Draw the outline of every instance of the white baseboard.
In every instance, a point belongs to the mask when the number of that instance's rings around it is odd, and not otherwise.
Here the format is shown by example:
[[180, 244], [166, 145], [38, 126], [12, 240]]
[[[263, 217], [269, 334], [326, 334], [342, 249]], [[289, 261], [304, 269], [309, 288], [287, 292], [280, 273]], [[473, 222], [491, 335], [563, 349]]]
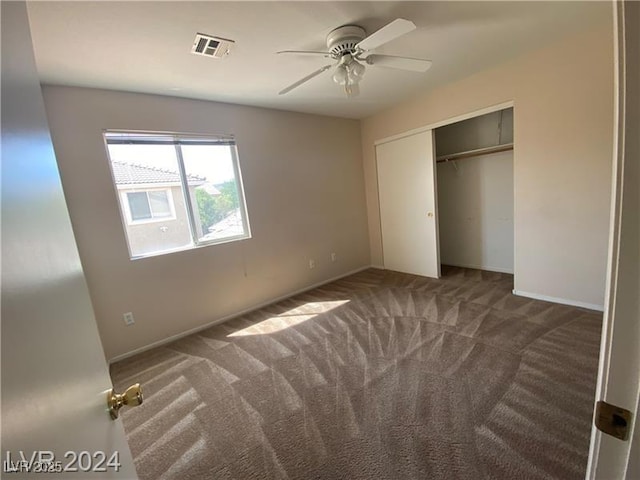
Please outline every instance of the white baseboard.
[[249, 307], [241, 311], [230, 314], [203, 325], [193, 328], [128, 352], [114, 357], [108, 360], [109, 365], [146, 351], [175, 341], [190, 335], [222, 323], [280, 301], [340, 279], [371, 268], [379, 268], [371, 265], [367, 265], [328, 279], [269, 300]]
[[381, 270], [385, 270], [385, 269], [384, 265], [375, 264], [371, 264], [370, 267], [371, 268], [379, 269]]
[[513, 269], [507, 269], [498, 267], [484, 266], [468, 264], [463, 264], [447, 262], [441, 262], [441, 265], [444, 265], [456, 267], [474, 269], [501, 273], [512, 274], [513, 276], [514, 272]]
[[527, 292], [522, 291], [513, 289], [512, 293], [515, 295], [549, 302], [584, 308], [597, 311], [604, 312], [604, 306], [602, 305], [593, 304], [561, 298]]

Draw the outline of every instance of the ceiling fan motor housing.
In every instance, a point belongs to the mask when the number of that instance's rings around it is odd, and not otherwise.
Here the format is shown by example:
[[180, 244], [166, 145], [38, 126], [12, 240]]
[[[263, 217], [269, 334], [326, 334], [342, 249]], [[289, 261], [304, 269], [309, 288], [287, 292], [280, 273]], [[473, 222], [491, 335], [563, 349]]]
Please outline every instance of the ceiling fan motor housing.
[[346, 25], [333, 30], [328, 35], [326, 40], [327, 46], [329, 50], [335, 58], [339, 58], [346, 54], [354, 54], [356, 45], [366, 37], [366, 32], [362, 27], [354, 25]]

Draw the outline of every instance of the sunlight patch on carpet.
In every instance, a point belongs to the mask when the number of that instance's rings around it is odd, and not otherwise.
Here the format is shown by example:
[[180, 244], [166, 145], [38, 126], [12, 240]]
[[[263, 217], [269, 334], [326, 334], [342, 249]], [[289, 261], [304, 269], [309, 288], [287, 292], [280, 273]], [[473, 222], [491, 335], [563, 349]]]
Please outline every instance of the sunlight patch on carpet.
[[274, 316], [228, 335], [228, 337], [233, 337], [274, 333], [299, 324], [314, 318], [318, 315], [332, 310], [346, 304], [351, 300], [339, 300], [334, 301], [308, 302], [293, 309], [288, 310], [278, 315]]

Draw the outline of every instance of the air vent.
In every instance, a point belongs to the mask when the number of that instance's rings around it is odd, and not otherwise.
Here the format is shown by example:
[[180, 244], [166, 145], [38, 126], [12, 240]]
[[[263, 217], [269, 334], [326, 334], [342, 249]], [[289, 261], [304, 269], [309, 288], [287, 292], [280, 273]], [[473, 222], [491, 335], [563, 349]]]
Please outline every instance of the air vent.
[[235, 42], [231, 40], [221, 38], [199, 33], [197, 33], [191, 50], [191, 53], [204, 56], [216, 58], [222, 58], [229, 54], [231, 48]]

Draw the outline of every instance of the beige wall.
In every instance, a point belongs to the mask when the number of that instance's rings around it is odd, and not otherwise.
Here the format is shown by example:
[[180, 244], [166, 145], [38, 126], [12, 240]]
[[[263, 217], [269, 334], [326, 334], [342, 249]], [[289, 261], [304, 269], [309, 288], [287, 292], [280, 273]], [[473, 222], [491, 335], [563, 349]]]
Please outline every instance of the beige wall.
[[613, 33], [611, 19], [604, 19], [601, 26], [515, 60], [411, 100], [362, 122], [363, 156], [372, 262], [379, 265], [383, 263], [375, 165], [374, 142], [383, 138], [505, 102], [514, 101], [515, 287], [519, 292], [596, 306], [603, 306], [609, 216], [613, 130]]
[[[359, 126], [357, 121], [166, 97], [65, 87], [44, 87], [45, 103], [69, 209], [107, 358], [112, 358], [294, 291], [368, 265], [370, 261]], [[235, 134], [253, 239], [130, 261], [102, 136], [102, 129], [122, 129], [223, 134]], [[129, 310], [135, 315], [135, 325], [126, 327], [121, 315]], [[307, 261], [312, 258], [316, 260], [316, 268], [310, 271]], [[337, 262], [331, 264], [330, 253], [337, 252]]]

